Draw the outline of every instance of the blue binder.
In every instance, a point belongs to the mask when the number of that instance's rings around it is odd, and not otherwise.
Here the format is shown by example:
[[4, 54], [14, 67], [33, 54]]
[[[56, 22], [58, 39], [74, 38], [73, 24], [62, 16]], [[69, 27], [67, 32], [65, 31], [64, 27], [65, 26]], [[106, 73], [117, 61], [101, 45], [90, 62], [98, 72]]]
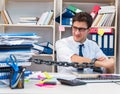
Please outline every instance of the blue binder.
[[113, 56], [114, 54], [114, 34], [110, 34], [109, 36], [108, 34], [108, 50], [109, 56]]
[[33, 49], [39, 51], [39, 54], [52, 54], [53, 53], [53, 49], [52, 49], [48, 47], [42, 46], [36, 43], [33, 45]]
[[[74, 13], [66, 8], [63, 12], [62, 14], [62, 18], [71, 18], [75, 15]], [[57, 18], [56, 16], [56, 20], [55, 18], [56, 22], [60, 23], [60, 16], [58, 16]], [[64, 19], [62, 19], [62, 20], [63, 20]]]

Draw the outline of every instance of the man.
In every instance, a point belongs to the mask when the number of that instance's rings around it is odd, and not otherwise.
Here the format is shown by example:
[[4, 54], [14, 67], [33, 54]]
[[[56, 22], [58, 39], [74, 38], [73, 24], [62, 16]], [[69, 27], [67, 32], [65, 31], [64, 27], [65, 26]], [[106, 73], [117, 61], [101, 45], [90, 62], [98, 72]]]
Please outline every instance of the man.
[[[62, 39], [57, 41], [56, 44], [57, 60], [58, 61], [76, 62], [77, 62], [81, 64], [84, 62], [90, 63], [90, 62], [94, 63], [94, 66], [97, 67], [101, 67], [102, 71], [108, 73], [114, 73], [114, 59], [112, 58], [108, 59], [107, 57], [102, 51], [99, 47], [96, 42], [93, 41], [88, 39], [87, 36], [90, 28], [92, 24], [93, 20], [90, 14], [89, 14], [85, 12], [79, 12], [81, 13], [77, 13], [73, 18], [72, 23], [72, 36], [65, 38]], [[73, 72], [77, 72], [78, 70], [77, 68], [69, 67], [58, 67], [58, 72], [63, 72], [68, 73]], [[81, 69], [81, 72], [86, 73], [94, 73], [93, 69], [87, 68], [83, 68], [85, 69]], [[79, 53], [79, 45], [83, 44], [81, 45], [83, 45], [81, 52], [82, 51], [83, 56], [80, 56]]]

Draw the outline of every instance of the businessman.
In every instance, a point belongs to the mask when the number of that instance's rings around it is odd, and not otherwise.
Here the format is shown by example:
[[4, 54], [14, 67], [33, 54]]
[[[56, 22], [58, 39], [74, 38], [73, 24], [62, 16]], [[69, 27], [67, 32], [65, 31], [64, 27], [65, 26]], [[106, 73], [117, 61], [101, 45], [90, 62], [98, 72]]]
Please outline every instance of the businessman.
[[[95, 67], [100, 67], [101, 70], [106, 73], [114, 73], [114, 60], [113, 58], [107, 59], [109, 58], [105, 55], [97, 44], [97, 43], [87, 38], [87, 36], [89, 32], [89, 30], [92, 24], [93, 20], [91, 16], [91, 15], [86, 12], [81, 12], [79, 13], [78, 13], [73, 17], [71, 30], [72, 32], [72, 36], [58, 40], [56, 43], [56, 49], [57, 57], [57, 61], [77, 62], [81, 64], [84, 62], [91, 63], [93, 63]], [[64, 67], [58, 67], [58, 72], [62, 72], [69, 73], [73, 72], [90, 73], [96, 73], [93, 69], [87, 68], [82, 68]], [[81, 48], [80, 46], [81, 44]]]

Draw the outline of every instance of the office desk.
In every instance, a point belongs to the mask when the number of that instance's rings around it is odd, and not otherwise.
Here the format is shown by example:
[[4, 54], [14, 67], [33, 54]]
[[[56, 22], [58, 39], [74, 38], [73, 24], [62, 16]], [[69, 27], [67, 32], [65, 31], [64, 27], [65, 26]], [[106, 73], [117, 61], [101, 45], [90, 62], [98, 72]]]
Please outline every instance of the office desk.
[[0, 89], [0, 94], [119, 94], [120, 92], [120, 85], [115, 83], [89, 83], [85, 85], [77, 86], [68, 86], [59, 84], [54, 87], [39, 87], [35, 85], [36, 83], [37, 85], [38, 81], [32, 81], [25, 83], [25, 85], [24, 89], [10, 89], [9, 87], [3, 88], [5, 87], [1, 88]]

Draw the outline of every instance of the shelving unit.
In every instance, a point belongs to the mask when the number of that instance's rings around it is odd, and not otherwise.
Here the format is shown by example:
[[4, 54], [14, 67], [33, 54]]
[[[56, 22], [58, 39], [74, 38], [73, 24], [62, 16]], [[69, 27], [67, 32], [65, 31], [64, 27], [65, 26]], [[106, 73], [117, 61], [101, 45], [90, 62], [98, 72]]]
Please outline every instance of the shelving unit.
[[[61, 25], [65, 28], [65, 31], [60, 31], [58, 30], [59, 39], [61, 39], [69, 36], [72, 35], [71, 30], [71, 26], [69, 25], [62, 25], [62, 15], [63, 11], [70, 5], [72, 5], [82, 10], [83, 11], [90, 13], [91, 13], [93, 7], [96, 5], [104, 6], [113, 5], [115, 6], [115, 18], [113, 22], [113, 25], [112, 26], [96, 27], [99, 28], [103, 29], [106, 28], [113, 28], [114, 30], [113, 29], [114, 37], [114, 55], [112, 56], [107, 56], [110, 57], [114, 57], [116, 61], [116, 49], [117, 45], [116, 47], [117, 43], [116, 44], [117, 40], [117, 25], [118, 17], [117, 19], [118, 9], [118, 0], [98, 0], [100, 1], [92, 0], [60, 0], [60, 9], [59, 7], [60, 15], [60, 24], [59, 23], [58, 26], [59, 28], [59, 25]], [[88, 37], [91, 38], [91, 37], [90, 33]]]
[[[54, 60], [55, 55], [54, 51], [55, 37], [55, 22], [54, 18], [55, 20], [56, 4], [56, 0], [1, 0], [2, 5], [1, 10], [7, 9], [5, 10], [7, 10], [10, 17], [13, 23], [14, 24], [4, 24], [2, 20], [4, 19], [1, 19], [0, 22], [0, 33], [26, 33], [24, 32], [29, 33], [27, 32], [32, 33], [36, 33], [39, 37], [40, 35], [40, 38], [38, 42], [40, 43], [41, 42], [45, 42], [47, 41], [53, 44], [53, 54], [47, 55], [49, 54], [42, 54], [34, 56], [33, 57], [37, 58], [41, 58], [47, 60]], [[16, 24], [19, 22], [19, 18], [22, 17], [39, 17], [39, 19], [42, 14], [43, 13], [47, 11], [49, 11], [52, 10], [54, 11], [52, 24], [48, 25], [30, 25]], [[34, 64], [33, 62], [31, 67], [31, 69], [37, 71], [35, 70], [48, 71], [54, 71], [54, 67], [52, 66], [47, 67], [47, 65], [42, 65], [42, 66]], [[28, 68], [29, 70], [29, 67]]]
[[[114, 57], [116, 61], [116, 48], [117, 42], [116, 44], [117, 38], [117, 25], [118, 17], [117, 19], [118, 9], [118, 0], [98, 0], [100, 1], [92, 0], [0, 0], [0, 10], [2, 10], [6, 9], [8, 12], [11, 19], [13, 23], [14, 24], [4, 24], [0, 13], [0, 33], [16, 33], [33, 32], [37, 34], [37, 35], [41, 37], [39, 40], [39, 42], [49, 41], [49, 42], [53, 43], [53, 51], [55, 51], [54, 45], [56, 40], [67, 37], [71, 35], [71, 26], [63, 25], [64, 26], [66, 31], [60, 32], [58, 28], [60, 26], [58, 25], [62, 25], [61, 23], [62, 15], [63, 10], [70, 5], [73, 5], [81, 9], [82, 10], [87, 12], [90, 13], [94, 5], [98, 4], [102, 6], [111, 5], [115, 5], [116, 9], [115, 19], [114, 21], [114, 25], [107, 28], [113, 28], [114, 30], [114, 37], [115, 35], [114, 42]], [[19, 20], [19, 17], [24, 16], [31, 16], [40, 17], [42, 13], [50, 10], [54, 10], [53, 24], [51, 25], [27, 25], [17, 24]], [[40, 66], [35, 64], [33, 64], [30, 68], [30, 69], [35, 70], [43, 70], [54, 71], [54, 67], [52, 67], [45, 65]], [[54, 54], [49, 55], [41, 54], [33, 57], [44, 59], [47, 60], [55, 60], [55, 52], [52, 53]], [[55, 21], [57, 11], [59, 14], [60, 12], [60, 24], [57, 23]], [[97, 27], [100, 28], [106, 28], [104, 27]]]

